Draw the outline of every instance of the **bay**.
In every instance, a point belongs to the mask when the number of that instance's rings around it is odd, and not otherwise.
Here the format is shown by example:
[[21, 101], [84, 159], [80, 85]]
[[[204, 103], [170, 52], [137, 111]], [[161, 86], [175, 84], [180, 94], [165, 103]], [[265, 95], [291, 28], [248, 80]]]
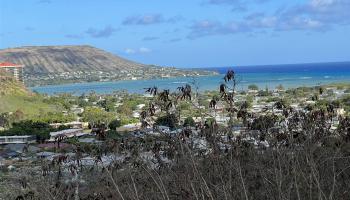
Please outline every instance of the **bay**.
[[223, 77], [225, 72], [229, 69], [231, 69], [235, 71], [238, 81], [237, 90], [245, 90], [250, 84], [256, 84], [259, 88], [263, 89], [267, 88], [272, 89], [281, 84], [286, 88], [322, 85], [331, 83], [346, 82], [350, 82], [350, 62], [342, 62], [340, 63], [301, 64], [289, 65], [276, 65], [254, 66], [230, 67], [206, 68], [205, 69], [219, 72], [221, 75], [194, 77], [179, 77], [162, 79], [142, 80], [115, 81], [111, 82], [97, 82], [70, 84], [35, 87], [29, 88], [32, 90], [41, 93], [51, 94], [64, 93], [71, 93], [77, 95], [85, 93], [95, 92], [99, 94], [106, 94], [124, 90], [130, 93], [144, 93], [144, 88], [156, 86], [161, 89], [167, 89], [174, 90], [178, 87], [187, 84], [198, 87], [199, 91], [212, 90], [217, 90], [220, 84], [224, 82]]

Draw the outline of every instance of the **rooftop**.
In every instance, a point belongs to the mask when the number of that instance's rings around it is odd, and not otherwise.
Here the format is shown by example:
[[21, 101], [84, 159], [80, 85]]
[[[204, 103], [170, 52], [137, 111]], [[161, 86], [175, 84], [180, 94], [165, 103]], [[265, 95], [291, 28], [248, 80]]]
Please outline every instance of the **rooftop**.
[[9, 62], [2, 62], [1, 64], [0, 62], [0, 67], [23, 67], [23, 65], [20, 65]]
[[84, 131], [81, 129], [65, 129], [67, 130], [63, 130], [55, 132], [51, 132], [50, 135], [52, 137], [54, 137], [58, 135], [74, 134], [76, 134]]

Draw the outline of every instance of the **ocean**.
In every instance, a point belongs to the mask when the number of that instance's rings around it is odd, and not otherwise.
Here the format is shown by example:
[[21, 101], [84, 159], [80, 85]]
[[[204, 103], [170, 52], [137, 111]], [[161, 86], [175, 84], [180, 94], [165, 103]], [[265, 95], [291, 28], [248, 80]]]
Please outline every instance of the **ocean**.
[[259, 88], [263, 89], [267, 88], [272, 89], [281, 84], [286, 88], [306, 86], [313, 86], [341, 82], [350, 82], [350, 62], [342, 62], [340, 63], [299, 64], [285, 65], [246, 66], [209, 68], [204, 68], [207, 70], [212, 70], [220, 73], [220, 75], [195, 77], [182, 77], [162, 79], [142, 80], [115, 81], [113, 82], [97, 82], [70, 84], [35, 87], [29, 88], [33, 91], [46, 94], [71, 93], [75, 95], [79, 95], [84, 93], [88, 93], [93, 91], [100, 94], [106, 94], [124, 90], [130, 93], [144, 93], [144, 88], [149, 87], [156, 86], [161, 89], [167, 89], [174, 90], [179, 86], [187, 84], [196, 85], [200, 91], [211, 90], [217, 90], [220, 84], [224, 82], [223, 77], [227, 70], [231, 69], [235, 71], [238, 81], [237, 90], [245, 90], [251, 84], [256, 84]]

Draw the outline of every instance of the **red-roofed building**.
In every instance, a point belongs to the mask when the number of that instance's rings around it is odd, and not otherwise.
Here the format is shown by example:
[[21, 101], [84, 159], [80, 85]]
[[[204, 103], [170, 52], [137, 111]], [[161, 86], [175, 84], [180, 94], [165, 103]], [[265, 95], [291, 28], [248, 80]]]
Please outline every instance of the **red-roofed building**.
[[11, 75], [17, 80], [23, 82], [23, 65], [18, 65], [13, 63], [7, 62], [4, 62], [0, 63], [0, 70], [4, 70], [5, 71]]

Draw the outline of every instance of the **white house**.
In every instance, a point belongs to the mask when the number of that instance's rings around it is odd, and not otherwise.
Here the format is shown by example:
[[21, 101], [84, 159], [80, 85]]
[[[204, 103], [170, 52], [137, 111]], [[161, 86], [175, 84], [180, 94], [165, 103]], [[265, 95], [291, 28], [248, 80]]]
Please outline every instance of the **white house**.
[[59, 136], [64, 136], [69, 138], [72, 137], [76, 136], [77, 137], [82, 136], [87, 134], [83, 132], [83, 129], [68, 129], [64, 130], [55, 132], [52, 132], [50, 133], [50, 137], [49, 141], [55, 141], [55, 138]]
[[36, 137], [31, 135], [16, 135], [14, 136], [0, 136], [0, 144], [20, 144], [31, 143], [35, 143], [36, 141]]

